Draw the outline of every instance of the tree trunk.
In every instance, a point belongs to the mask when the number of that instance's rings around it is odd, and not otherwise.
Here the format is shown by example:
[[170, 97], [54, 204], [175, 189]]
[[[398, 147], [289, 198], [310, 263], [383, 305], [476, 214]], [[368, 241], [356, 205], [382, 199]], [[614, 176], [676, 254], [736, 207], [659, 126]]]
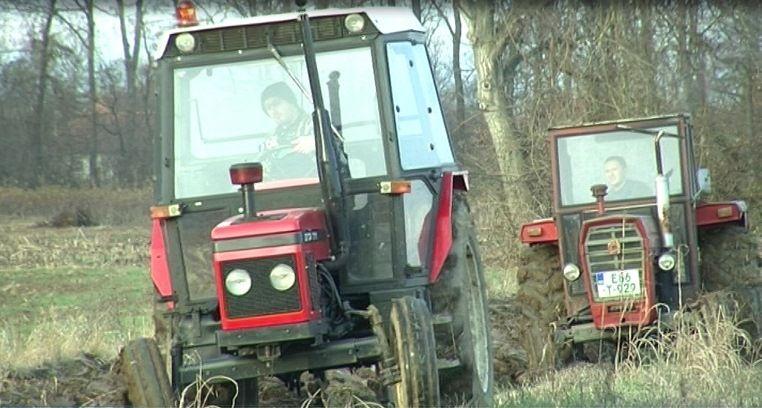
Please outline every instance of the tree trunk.
[[136, 80], [143, 26], [142, 17], [143, 13], [142, 0], [136, 0], [135, 7], [135, 24], [133, 28], [132, 49], [130, 47], [123, 0], [117, 0], [119, 14], [121, 38], [124, 58], [127, 99], [127, 118], [124, 124], [123, 133], [123, 150], [119, 159], [120, 176], [125, 183], [134, 185], [137, 181], [136, 169], [132, 167], [137, 146], [141, 141], [136, 139], [136, 133], [138, 97]]
[[88, 71], [89, 102], [90, 104], [90, 131], [89, 164], [89, 175], [91, 187], [100, 187], [100, 177], [98, 165], [98, 157], [99, 151], [97, 130], [97, 94], [95, 76], [95, 63], [94, 59], [95, 47], [94, 0], [87, 0], [86, 6], [87, 32], [87, 49]]
[[411, 3], [411, 7], [413, 11], [413, 12], [418, 20], [421, 21], [422, 14], [422, 10], [421, 1], [419, 0], [412, 0]]
[[43, 27], [40, 48], [39, 72], [37, 76], [35, 101], [33, 113], [32, 130], [30, 137], [31, 160], [25, 160], [25, 166], [29, 169], [26, 173], [27, 183], [33, 189], [39, 187], [42, 183], [47, 172], [46, 159], [44, 153], [44, 147], [45, 139], [43, 135], [44, 130], [46, 93], [48, 80], [48, 68], [50, 57], [48, 51], [50, 40], [50, 33], [52, 24], [55, 14], [56, 0], [49, 0], [44, 28]]
[[463, 134], [462, 129], [466, 120], [464, 92], [464, 88], [462, 76], [460, 49], [462, 37], [462, 28], [458, 0], [453, 0], [453, 12], [454, 22], [452, 40], [453, 49], [452, 64], [454, 83], [454, 89], [456, 101], [456, 137]]
[[530, 207], [532, 201], [529, 188], [523, 181], [527, 168], [522, 152], [520, 141], [515, 133], [510, 101], [512, 91], [505, 92], [504, 89], [512, 89], [514, 76], [522, 58], [513, 46], [506, 50], [510, 35], [496, 35], [495, 28], [510, 29], [510, 25], [518, 23], [510, 21], [494, 21], [495, 6], [492, 2], [474, 1], [460, 1], [462, 11], [468, 25], [469, 38], [473, 48], [474, 60], [478, 78], [477, 93], [478, 106], [482, 113], [489, 129], [498, 160], [506, 202], [512, 213], [515, 225], [536, 216]]

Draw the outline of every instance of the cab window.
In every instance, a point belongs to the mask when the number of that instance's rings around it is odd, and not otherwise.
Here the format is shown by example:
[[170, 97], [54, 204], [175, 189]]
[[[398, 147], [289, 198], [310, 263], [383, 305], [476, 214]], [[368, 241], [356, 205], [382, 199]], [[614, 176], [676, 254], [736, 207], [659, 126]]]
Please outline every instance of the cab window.
[[454, 162], [428, 58], [424, 45], [407, 42], [395, 42], [387, 44], [387, 52], [395, 121], [401, 165], [404, 170], [438, 167]]

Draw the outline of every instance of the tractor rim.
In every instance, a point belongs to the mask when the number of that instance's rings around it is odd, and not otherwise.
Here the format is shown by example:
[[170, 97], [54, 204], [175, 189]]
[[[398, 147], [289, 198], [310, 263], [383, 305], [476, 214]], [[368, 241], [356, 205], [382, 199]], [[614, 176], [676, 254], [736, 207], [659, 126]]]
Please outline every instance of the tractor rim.
[[485, 318], [483, 291], [483, 283], [479, 278], [477, 261], [469, 244], [466, 252], [469, 282], [469, 288], [471, 291], [469, 313], [471, 319], [470, 332], [472, 337], [474, 361], [473, 362], [477, 377], [479, 381], [482, 392], [487, 394], [489, 386], [489, 350], [487, 326]]

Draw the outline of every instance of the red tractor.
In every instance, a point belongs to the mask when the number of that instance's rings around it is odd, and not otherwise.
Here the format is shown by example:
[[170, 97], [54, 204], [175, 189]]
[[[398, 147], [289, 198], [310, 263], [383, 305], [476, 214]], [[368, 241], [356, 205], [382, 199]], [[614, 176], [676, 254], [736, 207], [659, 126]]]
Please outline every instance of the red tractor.
[[[738, 238], [748, 231], [747, 207], [743, 201], [708, 203], [701, 198], [710, 188], [708, 171], [696, 167], [691, 129], [688, 115], [679, 115], [623, 120], [549, 129], [552, 164], [553, 218], [538, 220], [522, 226], [520, 240], [533, 247], [535, 263], [519, 276], [519, 296], [544, 324], [555, 320], [555, 339], [560, 342], [578, 344], [605, 339], [611, 340], [659, 322], [667, 322], [681, 306], [689, 304], [704, 289], [740, 287], [762, 283], [753, 244], [743, 246], [747, 253], [731, 252], [731, 241], [738, 247]], [[759, 295], [745, 299], [759, 304]]]
[[[194, 9], [184, 0], [178, 10], [182, 25], [166, 34], [156, 57], [160, 129], [156, 142], [156, 205], [152, 208], [151, 271], [158, 302], [157, 339], [140, 339], [126, 345], [122, 359], [131, 401], [137, 405], [171, 405], [196, 378], [236, 380], [234, 386], [222, 381], [216, 386], [221, 403], [258, 405], [257, 379], [273, 375], [298, 391], [300, 374], [309, 372], [319, 379], [327, 369], [371, 366], [388, 391], [379, 397], [400, 406], [438, 406], [441, 395], [482, 406], [491, 404], [493, 385], [492, 351], [483, 272], [467, 203], [468, 177], [454, 159], [427, 54], [424, 30], [409, 9], [379, 8], [316, 11], [248, 18], [237, 22], [207, 26], [194, 24]], [[166, 348], [166, 367], [160, 351]]]

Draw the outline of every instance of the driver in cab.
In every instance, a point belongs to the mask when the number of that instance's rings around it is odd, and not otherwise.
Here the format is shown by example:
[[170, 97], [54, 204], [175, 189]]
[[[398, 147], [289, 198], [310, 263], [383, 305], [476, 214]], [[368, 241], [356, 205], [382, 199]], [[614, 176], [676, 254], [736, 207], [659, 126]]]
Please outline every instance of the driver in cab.
[[606, 181], [608, 188], [606, 198], [610, 200], [619, 200], [646, 197], [652, 195], [651, 189], [644, 183], [627, 177], [627, 164], [624, 158], [620, 156], [610, 156], [604, 160], [604, 170]]
[[290, 147], [290, 151], [303, 154], [313, 153], [315, 149], [315, 144], [312, 118], [299, 107], [295, 96], [291, 89], [283, 82], [276, 82], [265, 88], [261, 95], [261, 105], [266, 115], [274, 121], [276, 126], [271, 137], [264, 142], [263, 150], [269, 150], [286, 147]]

